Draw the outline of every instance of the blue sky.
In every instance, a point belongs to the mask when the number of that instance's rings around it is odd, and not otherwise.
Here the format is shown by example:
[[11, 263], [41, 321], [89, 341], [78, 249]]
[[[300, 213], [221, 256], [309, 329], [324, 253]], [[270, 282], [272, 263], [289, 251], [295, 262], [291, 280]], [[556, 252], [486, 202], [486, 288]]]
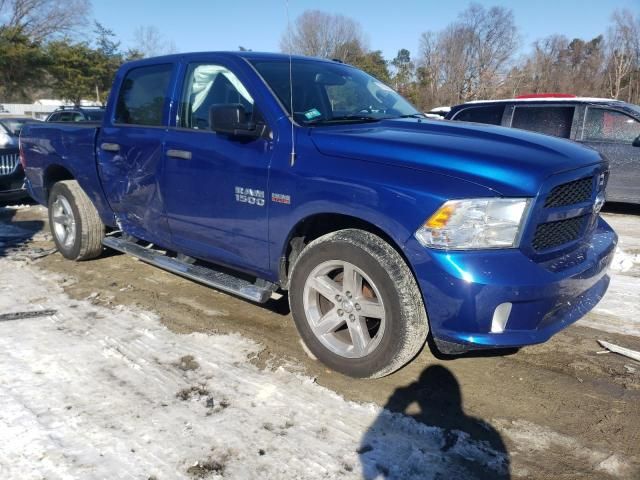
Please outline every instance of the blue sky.
[[[173, 41], [179, 52], [210, 50], [235, 50], [240, 45], [258, 51], [279, 51], [279, 39], [286, 28], [285, 0], [93, 0], [94, 16], [103, 24], [115, 31], [125, 47], [133, 41], [133, 32], [139, 25], [155, 25], [167, 39]], [[289, 0], [291, 20], [306, 9], [316, 9], [348, 16], [359, 22], [367, 36], [370, 48], [382, 50], [387, 59], [394, 57], [400, 48], [408, 48], [414, 56], [418, 52], [419, 38], [422, 32], [429, 30], [440, 30], [455, 18], [469, 4], [469, 0], [325, 0], [321, 1]], [[559, 32], [569, 37], [591, 38], [605, 31], [612, 11], [617, 8], [625, 8], [640, 14], [640, 0], [495, 0], [477, 2], [487, 6], [502, 5], [512, 9], [523, 40], [522, 50], [526, 51], [535, 39]]]

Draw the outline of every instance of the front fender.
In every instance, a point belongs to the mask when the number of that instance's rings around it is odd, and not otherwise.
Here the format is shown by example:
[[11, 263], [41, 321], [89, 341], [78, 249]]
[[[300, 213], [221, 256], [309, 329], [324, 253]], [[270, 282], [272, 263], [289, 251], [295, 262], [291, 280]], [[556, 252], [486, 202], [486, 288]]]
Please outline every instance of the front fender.
[[323, 155], [308, 144], [299, 145], [298, 160], [295, 165], [272, 169], [271, 194], [288, 196], [289, 204], [271, 200], [269, 210], [270, 258], [272, 271], [277, 273], [280, 258], [285, 254], [289, 240], [297, 225], [306, 219], [319, 214], [333, 214], [351, 217], [379, 228], [402, 249], [417, 228], [445, 201], [452, 198], [493, 196], [495, 192], [474, 183], [438, 174], [412, 169], [360, 160], [340, 158]]

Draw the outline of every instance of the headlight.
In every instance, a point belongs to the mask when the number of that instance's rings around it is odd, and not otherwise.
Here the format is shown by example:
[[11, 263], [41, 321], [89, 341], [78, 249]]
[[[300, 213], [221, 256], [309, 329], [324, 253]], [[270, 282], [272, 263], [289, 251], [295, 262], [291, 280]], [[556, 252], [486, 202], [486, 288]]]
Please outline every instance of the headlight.
[[450, 200], [444, 203], [416, 232], [415, 236], [423, 246], [442, 249], [467, 249], [508, 248], [517, 247], [521, 231], [530, 200], [523, 198], [480, 198], [478, 199]]

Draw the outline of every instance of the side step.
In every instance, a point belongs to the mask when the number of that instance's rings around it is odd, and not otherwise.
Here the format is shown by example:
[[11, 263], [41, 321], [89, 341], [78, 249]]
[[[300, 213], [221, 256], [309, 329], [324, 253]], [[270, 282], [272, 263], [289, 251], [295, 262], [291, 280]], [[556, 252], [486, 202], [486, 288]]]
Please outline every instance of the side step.
[[114, 235], [105, 237], [102, 242], [104, 246], [132, 255], [147, 263], [222, 291], [234, 294], [257, 303], [264, 303], [269, 300], [274, 289], [274, 284], [259, 286], [248, 281], [215, 269], [197, 265], [192, 265], [167, 256], [160, 252], [142, 246]]

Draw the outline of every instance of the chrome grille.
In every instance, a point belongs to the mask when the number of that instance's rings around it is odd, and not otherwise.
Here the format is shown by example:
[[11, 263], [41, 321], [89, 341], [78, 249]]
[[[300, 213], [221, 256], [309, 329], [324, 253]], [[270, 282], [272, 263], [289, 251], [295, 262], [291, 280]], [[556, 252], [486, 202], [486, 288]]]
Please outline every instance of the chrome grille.
[[582, 216], [539, 224], [536, 229], [532, 244], [535, 251], [541, 251], [553, 248], [577, 240], [583, 231], [586, 222], [589, 216], [583, 214]]
[[559, 185], [553, 188], [547, 197], [545, 203], [545, 208], [552, 208], [571, 205], [588, 201], [591, 199], [593, 192], [593, 177], [588, 177]]
[[6, 153], [4, 154], [0, 154], [0, 175], [8, 175], [13, 173], [17, 168], [19, 161], [19, 153]]

